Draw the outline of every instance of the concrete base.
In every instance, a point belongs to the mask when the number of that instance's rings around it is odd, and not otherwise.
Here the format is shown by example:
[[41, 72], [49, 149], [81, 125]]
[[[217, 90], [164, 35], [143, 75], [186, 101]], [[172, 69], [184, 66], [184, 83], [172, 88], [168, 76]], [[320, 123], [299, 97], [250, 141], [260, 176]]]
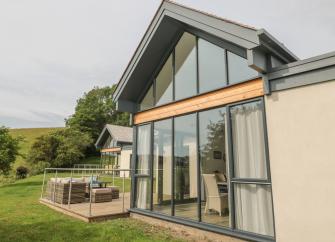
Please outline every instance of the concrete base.
[[143, 221], [152, 225], [159, 226], [172, 230], [172, 233], [176, 235], [177, 237], [181, 237], [189, 241], [194, 241], [209, 242], [207, 241], [216, 242], [240, 242], [245, 241], [240, 239], [239, 239], [225, 235], [219, 234], [212, 232], [206, 231], [196, 228], [191, 227], [184, 225], [174, 223], [151, 217], [134, 213], [130, 213], [130, 217]]

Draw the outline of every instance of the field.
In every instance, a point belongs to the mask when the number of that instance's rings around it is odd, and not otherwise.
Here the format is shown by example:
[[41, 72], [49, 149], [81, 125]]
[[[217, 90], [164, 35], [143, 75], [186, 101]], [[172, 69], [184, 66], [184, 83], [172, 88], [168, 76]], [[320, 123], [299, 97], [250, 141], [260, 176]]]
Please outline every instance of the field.
[[41, 188], [42, 176], [40, 175], [18, 181], [12, 184], [0, 186], [0, 241], [3, 242], [59, 242], [64, 241], [68, 242], [85, 241], [93, 242], [108, 241], [134, 241], [138, 242], [147, 241], [183, 241], [180, 239], [173, 237], [171, 231], [158, 227], [149, 225], [139, 221], [130, 218], [113, 220], [100, 223], [93, 223], [89, 224], [56, 212], [43, 205], [39, 204], [38, 200], [40, 195]]
[[[14, 129], [10, 129], [10, 134], [14, 137], [22, 136], [24, 138], [24, 142], [21, 145], [20, 153], [24, 155], [25, 157], [28, 153], [32, 144], [33, 144], [37, 137], [44, 135], [56, 130], [63, 129], [59, 127], [57, 128], [30, 128]], [[100, 157], [88, 157], [84, 159], [79, 163], [98, 164], [100, 163]], [[19, 166], [22, 165], [29, 167], [29, 165], [26, 161], [24, 157], [23, 157], [18, 156], [16, 160], [14, 166], [13, 164], [13, 169], [14, 169]]]
[[[21, 148], [20, 150], [21, 154], [25, 156], [27, 155], [32, 144], [33, 144], [37, 137], [62, 128], [23, 128], [21, 129], [10, 129], [10, 134], [14, 137], [22, 136], [24, 138], [24, 142], [21, 144]], [[23, 157], [18, 157], [13, 167], [14, 169], [18, 166], [23, 165], [30, 167], [29, 166]]]

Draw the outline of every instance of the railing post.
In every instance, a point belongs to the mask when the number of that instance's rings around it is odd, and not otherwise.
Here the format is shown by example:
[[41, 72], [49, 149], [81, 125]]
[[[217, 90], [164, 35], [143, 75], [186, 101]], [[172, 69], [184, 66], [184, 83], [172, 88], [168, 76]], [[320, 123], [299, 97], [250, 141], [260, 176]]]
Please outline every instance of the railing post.
[[53, 191], [53, 203], [55, 203], [56, 189], [57, 180], [58, 170], [56, 170], [55, 173], [54, 190]]
[[41, 194], [40, 198], [42, 199], [43, 197], [44, 189], [46, 174], [46, 170], [45, 168], [44, 173], [43, 180]]
[[90, 195], [89, 210], [89, 215], [91, 218], [91, 213], [92, 215], [91, 211], [92, 197], [92, 193], [93, 179], [93, 175], [92, 173], [90, 183], [90, 187], [89, 192], [90, 190]]
[[72, 188], [72, 184], [73, 170], [71, 170], [71, 174], [69, 187], [68, 202], [68, 207], [70, 210], [71, 198]]
[[123, 199], [122, 212], [124, 212], [124, 206], [125, 200], [124, 202], [125, 196], [125, 171], [123, 171]]
[[114, 168], [112, 168], [112, 184], [114, 187], [114, 182], [115, 176], [114, 178], [115, 173], [114, 172]]

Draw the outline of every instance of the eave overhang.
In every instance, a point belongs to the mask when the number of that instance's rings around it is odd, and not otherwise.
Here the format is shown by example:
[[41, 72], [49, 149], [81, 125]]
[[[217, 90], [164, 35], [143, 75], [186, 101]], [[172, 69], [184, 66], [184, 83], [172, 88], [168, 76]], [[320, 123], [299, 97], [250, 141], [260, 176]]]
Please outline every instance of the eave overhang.
[[184, 31], [188, 31], [194, 33], [215, 43], [222, 43], [232, 49], [245, 49], [245, 56], [248, 60], [249, 66], [262, 73], [266, 73], [268, 66], [266, 59], [269, 54], [278, 59], [284, 64], [297, 60], [298, 58], [267, 32], [262, 29], [257, 29], [221, 18], [168, 1], [163, 0], [147, 30], [132, 57], [119, 82], [115, 91], [113, 98], [117, 103], [117, 109], [121, 111], [125, 111], [133, 113], [137, 110], [136, 104], [142, 91], [148, 86], [150, 80], [152, 80], [157, 65], [161, 63]]

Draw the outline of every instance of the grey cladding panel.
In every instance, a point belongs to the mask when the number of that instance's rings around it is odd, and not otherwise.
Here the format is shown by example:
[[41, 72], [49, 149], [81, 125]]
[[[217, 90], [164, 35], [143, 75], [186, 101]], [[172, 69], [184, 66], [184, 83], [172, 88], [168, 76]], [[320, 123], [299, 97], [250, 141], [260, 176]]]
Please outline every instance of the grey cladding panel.
[[[294, 75], [284, 77], [274, 80], [270, 81], [270, 85], [271, 91], [278, 91], [307, 85], [319, 83], [328, 81], [335, 80], [335, 66], [331, 66], [333, 67], [329, 67], [309, 72], [306, 72]], [[335, 94], [335, 89], [334, 92]]]

